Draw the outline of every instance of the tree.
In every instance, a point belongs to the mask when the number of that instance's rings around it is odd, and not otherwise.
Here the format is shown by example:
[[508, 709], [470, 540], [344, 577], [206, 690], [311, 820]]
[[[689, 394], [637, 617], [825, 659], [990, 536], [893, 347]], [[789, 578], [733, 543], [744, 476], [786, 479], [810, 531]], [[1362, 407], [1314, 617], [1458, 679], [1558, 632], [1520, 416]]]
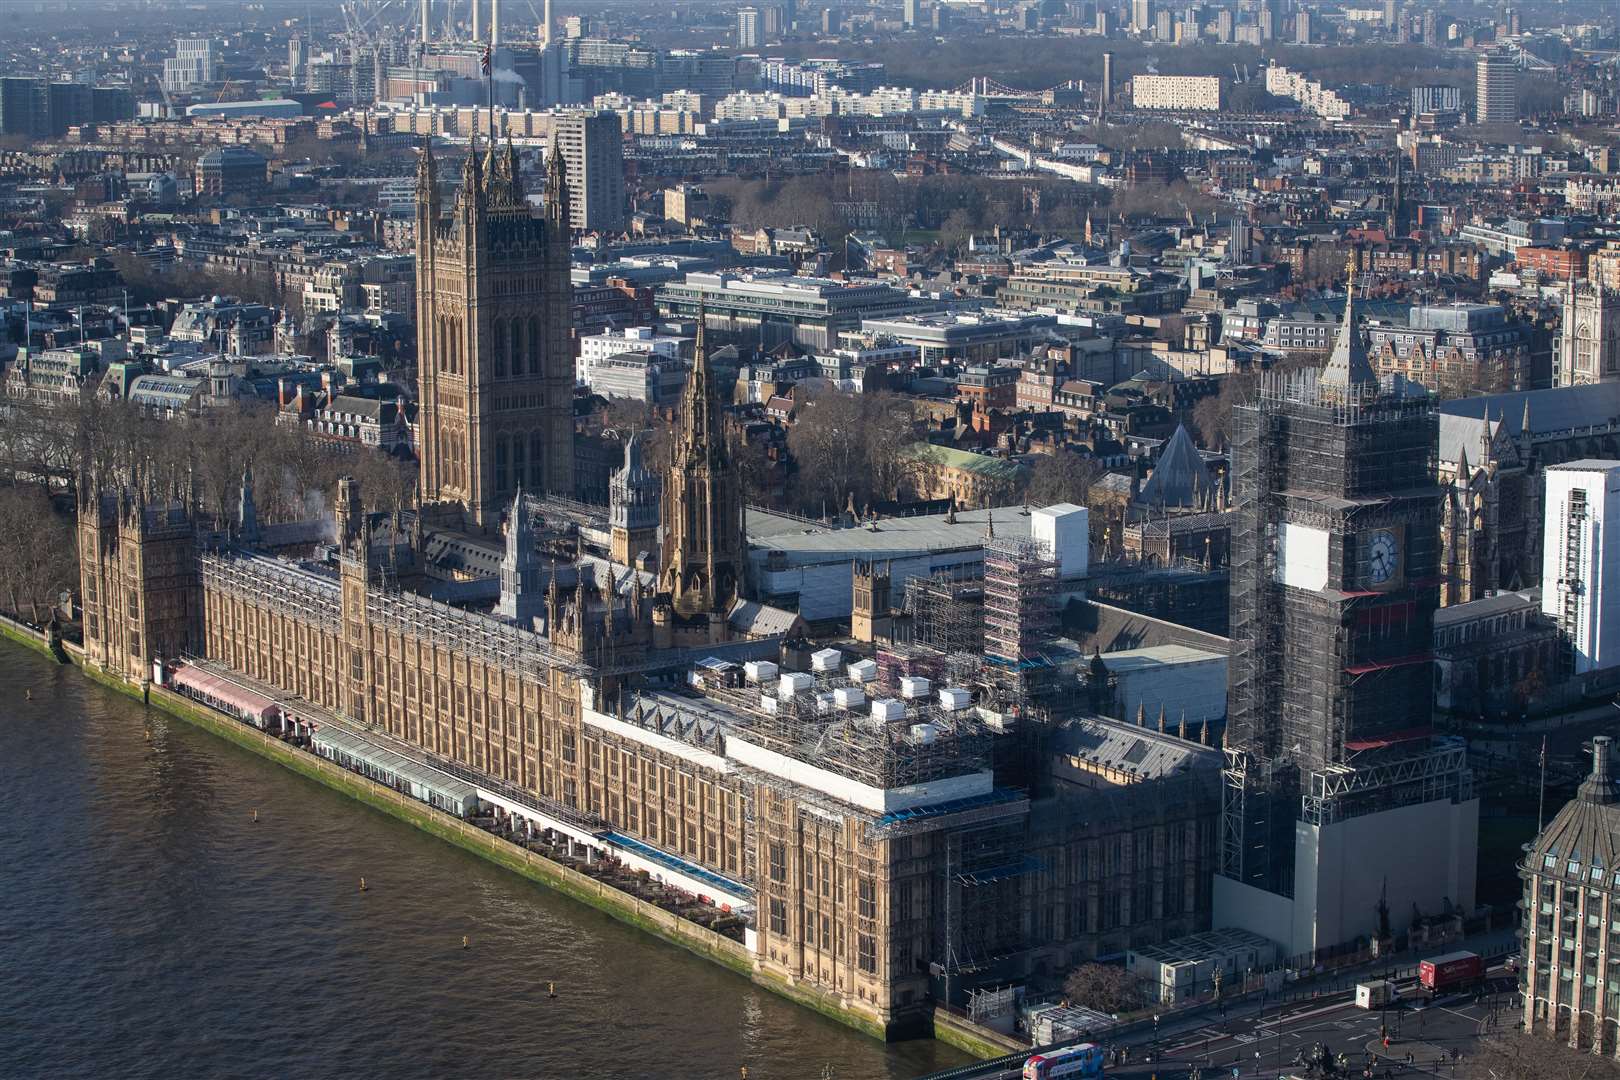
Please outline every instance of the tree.
[[1065, 502], [1083, 505], [1087, 504], [1090, 485], [1102, 476], [1104, 469], [1095, 459], [1067, 450], [1059, 450], [1052, 454], [1039, 456], [1032, 465], [1025, 492], [1025, 501], [1036, 506], [1048, 506]]
[[803, 404], [788, 435], [788, 448], [797, 466], [795, 498], [799, 511], [811, 516], [841, 511], [852, 497], [857, 509], [864, 509], [869, 503], [896, 498], [907, 476], [904, 450], [914, 439], [912, 412], [908, 402], [892, 394], [856, 395], [822, 389]]
[[40, 626], [48, 620], [50, 610], [63, 590], [77, 590], [79, 579], [75, 532], [65, 517], [57, 512], [50, 498], [36, 488], [0, 488], [0, 601], [6, 609]]
[[1065, 980], [1064, 991], [1072, 1004], [1111, 1014], [1128, 1012], [1142, 1006], [1143, 999], [1139, 982], [1123, 968], [1108, 964], [1086, 963], [1073, 970]]
[[1480, 1041], [1463, 1065], [1462, 1074], [1469, 1080], [1596, 1080], [1601, 1077], [1613, 1077], [1615, 1070], [1611, 1057], [1595, 1055], [1589, 1050], [1571, 1049], [1563, 1038], [1542, 1037], [1532, 1034], [1513, 1033], [1497, 1035]]

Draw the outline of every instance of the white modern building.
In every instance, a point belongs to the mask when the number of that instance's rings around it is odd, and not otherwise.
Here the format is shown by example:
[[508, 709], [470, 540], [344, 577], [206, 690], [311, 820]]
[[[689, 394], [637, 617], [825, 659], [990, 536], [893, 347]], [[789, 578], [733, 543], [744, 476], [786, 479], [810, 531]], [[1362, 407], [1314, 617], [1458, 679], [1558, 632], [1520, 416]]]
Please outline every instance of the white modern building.
[[576, 363], [576, 382], [582, 386], [592, 386], [592, 369], [612, 357], [627, 353], [641, 353], [672, 360], [681, 359], [691, 338], [659, 334], [652, 327], [633, 326], [620, 329], [612, 329], [579, 338], [580, 351]]
[[197, 86], [213, 83], [219, 78], [220, 56], [216, 42], [206, 38], [179, 38], [176, 44], [176, 57], [164, 59], [163, 85], [166, 90], [172, 92], [186, 92]]
[[1186, 111], [1218, 111], [1221, 107], [1221, 79], [1217, 76], [1184, 76], [1138, 75], [1131, 79], [1132, 104], [1135, 108]]
[[1608, 536], [1608, 525], [1620, 522], [1620, 461], [1587, 459], [1550, 467], [1545, 472], [1542, 612], [1556, 621], [1575, 676], [1620, 664], [1620, 541]]

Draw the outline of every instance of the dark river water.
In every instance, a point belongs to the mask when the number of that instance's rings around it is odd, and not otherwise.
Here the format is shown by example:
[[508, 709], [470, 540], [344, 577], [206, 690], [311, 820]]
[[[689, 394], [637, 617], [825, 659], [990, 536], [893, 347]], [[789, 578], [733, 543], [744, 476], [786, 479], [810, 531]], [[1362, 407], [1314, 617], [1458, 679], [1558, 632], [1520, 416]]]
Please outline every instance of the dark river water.
[[751, 1080], [903, 1078], [966, 1060], [949, 1047], [926, 1041], [887, 1046], [752, 986], [750, 982], [484, 862], [209, 735], [88, 682], [78, 674], [0, 641], [0, 1078], [406, 1077], [602, 1077], [737, 1078], [745, 1065]]

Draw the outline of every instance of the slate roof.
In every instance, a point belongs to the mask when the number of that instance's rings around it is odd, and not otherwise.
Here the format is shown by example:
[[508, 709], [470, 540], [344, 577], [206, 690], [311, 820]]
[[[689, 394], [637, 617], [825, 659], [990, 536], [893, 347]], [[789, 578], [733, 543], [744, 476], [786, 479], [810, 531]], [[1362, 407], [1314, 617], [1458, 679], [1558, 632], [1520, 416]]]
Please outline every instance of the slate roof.
[[1216, 491], [1215, 484], [1184, 426], [1179, 426], [1164, 446], [1148, 479], [1141, 488], [1139, 502], [1149, 506], [1176, 509], [1198, 509], [1214, 504]]
[[[1566, 804], [1537, 839], [1530, 856], [1530, 869], [1546, 874], [1575, 878], [1587, 883], [1620, 885], [1620, 795], [1611, 772], [1610, 755], [1612, 740], [1604, 735], [1593, 738], [1593, 770], [1578, 790], [1576, 797]], [[1590, 876], [1594, 866], [1604, 871], [1596, 880]], [[1553, 857], [1553, 867], [1545, 866], [1548, 856]]]

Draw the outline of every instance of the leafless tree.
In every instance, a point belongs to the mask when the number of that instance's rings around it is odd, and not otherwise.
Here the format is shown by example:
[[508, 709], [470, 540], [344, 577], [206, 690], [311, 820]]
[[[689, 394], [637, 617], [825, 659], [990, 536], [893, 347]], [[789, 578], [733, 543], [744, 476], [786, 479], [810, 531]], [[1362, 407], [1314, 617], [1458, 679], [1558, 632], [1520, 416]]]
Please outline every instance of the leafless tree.
[[1095, 459], [1067, 450], [1059, 450], [1053, 454], [1040, 456], [1033, 462], [1025, 492], [1025, 500], [1034, 506], [1048, 506], [1065, 502], [1083, 505], [1087, 503], [1090, 486], [1103, 475], [1104, 469]]
[[0, 594], [7, 609], [38, 626], [49, 619], [48, 612], [62, 591], [78, 588], [78, 563], [74, 531], [65, 517], [57, 512], [48, 496], [33, 486], [0, 488]]
[[1611, 1056], [1570, 1048], [1565, 1040], [1531, 1034], [1505, 1033], [1480, 1041], [1462, 1064], [1462, 1075], [1471, 1080], [1595, 1080], [1614, 1077], [1618, 1071]]
[[1137, 979], [1121, 967], [1098, 963], [1086, 963], [1073, 970], [1065, 979], [1064, 992], [1073, 1004], [1111, 1014], [1130, 1011], [1143, 1005], [1141, 989]]
[[863, 510], [867, 503], [895, 498], [907, 477], [904, 450], [914, 439], [912, 412], [905, 401], [891, 394], [857, 395], [825, 390], [805, 401], [788, 436], [788, 447], [797, 466], [796, 501], [801, 511], [810, 514], [841, 511], [852, 497], [856, 507]]

